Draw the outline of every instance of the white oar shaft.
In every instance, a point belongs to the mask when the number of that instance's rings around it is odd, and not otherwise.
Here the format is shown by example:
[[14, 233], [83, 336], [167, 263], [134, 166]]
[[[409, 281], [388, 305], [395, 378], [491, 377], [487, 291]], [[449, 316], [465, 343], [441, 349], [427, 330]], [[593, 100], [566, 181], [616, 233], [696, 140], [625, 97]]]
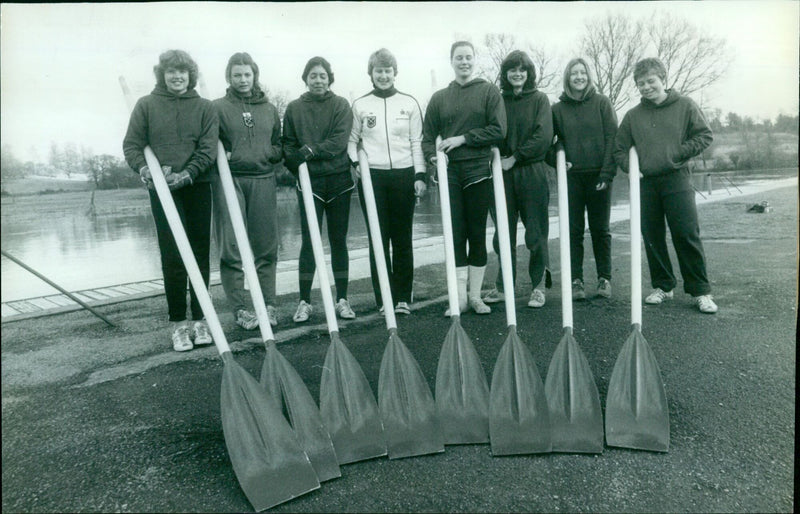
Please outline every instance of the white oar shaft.
[[438, 148], [442, 140], [440, 136], [437, 136], [436, 143], [437, 150], [436, 154], [437, 158], [436, 166], [437, 168], [438, 186], [440, 198], [440, 204], [442, 215], [442, 224], [445, 252], [445, 261], [449, 303], [451, 316], [460, 316], [454, 249], [454, 245], [447, 169], [447, 158], [444, 152], [439, 151]]
[[572, 280], [571, 273], [568, 194], [566, 162], [564, 150], [558, 150], [556, 157], [558, 200], [560, 257], [561, 261], [561, 286], [563, 319], [561, 324], [565, 328], [573, 328], [573, 313], [572, 308], [571, 285]]
[[389, 278], [386, 262], [373, 186], [369, 167], [368, 156], [361, 149], [358, 153], [364, 199], [367, 211], [369, 230], [379, 281], [380, 290], [383, 304], [387, 328], [391, 330], [397, 327]]
[[218, 151], [217, 162], [220, 180], [224, 195], [235, 238], [239, 251], [244, 273], [249, 285], [250, 292], [256, 314], [259, 321], [260, 332], [264, 341], [274, 340], [274, 338], [254, 261], [254, 257], [247, 232], [225, 150], [222, 142], [218, 140]]
[[329, 332], [338, 332], [338, 325], [335, 314], [334, 307], [324, 254], [319, 225], [316, 214], [316, 210], [309, 173], [306, 163], [302, 163], [299, 167], [299, 179], [313, 253], [316, 265], [316, 272], [319, 279], [320, 289], [327, 321]]
[[495, 203], [497, 224], [496, 229], [499, 241], [500, 259], [506, 308], [507, 326], [517, 326], [515, 309], [513, 268], [511, 254], [510, 229], [507, 208], [507, 200], [505, 195], [504, 180], [500, 154], [498, 148], [492, 147], [492, 175]]
[[642, 294], [641, 249], [640, 191], [640, 175], [638, 156], [635, 147], [631, 147], [629, 153], [630, 211], [631, 269], [631, 314], [632, 324], [642, 325], [642, 311], [641, 298]]

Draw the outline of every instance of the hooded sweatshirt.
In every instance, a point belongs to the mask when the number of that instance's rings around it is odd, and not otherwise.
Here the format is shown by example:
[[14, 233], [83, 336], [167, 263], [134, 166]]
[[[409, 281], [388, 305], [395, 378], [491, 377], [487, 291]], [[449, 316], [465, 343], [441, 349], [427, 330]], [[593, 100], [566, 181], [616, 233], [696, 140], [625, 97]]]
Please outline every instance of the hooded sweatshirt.
[[560, 101], [553, 106], [553, 127], [559, 143], [565, 150], [566, 160], [572, 164], [569, 173], [579, 173], [600, 172], [599, 179], [608, 182], [612, 180], [616, 172], [616, 167], [613, 157], [614, 146], [617, 129], [617, 117], [610, 100], [604, 95], [597, 93], [593, 85], [589, 85], [580, 97], [569, 94], [566, 88], [559, 98]]
[[499, 146], [501, 156], [515, 156], [517, 166], [543, 161], [552, 142], [553, 136], [552, 116], [549, 101], [546, 95], [535, 88], [523, 89], [520, 94], [516, 95], [510, 90], [503, 91], [503, 98], [508, 124], [508, 129], [505, 139]]
[[209, 182], [208, 171], [216, 159], [218, 134], [218, 117], [210, 100], [201, 98], [193, 88], [180, 95], [173, 94], [162, 87], [157, 86], [150, 94], [138, 100], [133, 110], [126, 135], [123, 141], [123, 150], [127, 163], [137, 173], [146, 163], [143, 150], [149, 144], [162, 166], [170, 166], [175, 174], [186, 169], [194, 182]]
[[476, 78], [462, 85], [455, 81], [451, 82], [448, 87], [434, 93], [428, 104], [423, 125], [423, 135], [422, 148], [426, 162], [430, 162], [431, 157], [435, 155], [435, 137], [440, 136], [444, 139], [455, 136], [464, 135], [466, 139], [465, 144], [450, 151], [448, 157], [450, 161], [460, 161], [483, 158], [491, 159], [491, 146], [501, 144], [506, 134], [507, 123], [505, 109], [499, 91], [495, 86], [480, 78]]
[[350, 171], [350, 163], [347, 153], [347, 146], [353, 123], [352, 111], [347, 100], [328, 91], [324, 95], [318, 96], [307, 92], [288, 104], [284, 120], [282, 141], [284, 158], [290, 171], [296, 174], [299, 166], [304, 160], [299, 150], [306, 144], [314, 154], [307, 162], [310, 176], [323, 176]]
[[619, 128], [616, 138], [615, 161], [624, 171], [628, 173], [629, 157], [628, 153], [631, 146], [636, 146], [639, 160], [640, 172], [646, 177], [664, 175], [687, 169], [687, 160], [701, 153], [713, 140], [712, 133], [695, 102], [673, 90], [668, 90], [666, 99], [659, 105], [642, 97], [641, 103], [626, 113]]
[[[282, 160], [282, 150], [280, 142], [281, 128], [280, 118], [276, 108], [268, 101], [264, 91], [254, 90], [250, 97], [243, 97], [229, 87], [225, 96], [213, 101], [219, 117], [219, 137], [228, 153], [230, 151], [229, 165], [234, 176], [267, 176], [275, 172], [275, 164]], [[245, 119], [249, 119], [251, 123], [245, 123]]]

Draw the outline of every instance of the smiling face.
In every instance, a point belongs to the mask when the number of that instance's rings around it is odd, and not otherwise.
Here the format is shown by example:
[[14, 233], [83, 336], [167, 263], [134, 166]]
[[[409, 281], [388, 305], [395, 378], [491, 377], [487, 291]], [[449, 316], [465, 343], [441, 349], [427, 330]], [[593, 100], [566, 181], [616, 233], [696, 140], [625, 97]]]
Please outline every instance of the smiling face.
[[465, 45], [455, 48], [451, 61], [451, 65], [455, 73], [456, 80], [460, 82], [465, 82], [469, 80], [473, 72], [474, 66], [474, 50], [470, 47]]
[[310, 93], [320, 96], [324, 95], [328, 91], [330, 84], [330, 80], [328, 75], [323, 66], [317, 65], [310, 70], [306, 79], [306, 84]]
[[648, 73], [643, 76], [638, 78], [636, 82], [636, 85], [642, 97], [647, 99], [657, 104], [659, 104], [667, 98], [667, 94], [665, 90], [665, 85], [662, 79], [655, 73]]
[[385, 90], [389, 89], [394, 85], [395, 79], [395, 73], [393, 67], [374, 67], [371, 74], [371, 77], [374, 84], [378, 89]]
[[570, 68], [569, 77], [569, 84], [571, 89], [575, 92], [581, 92], [585, 90], [588, 85], [589, 79], [588, 73], [585, 66], [581, 63], [577, 63]]
[[187, 91], [189, 82], [189, 71], [170, 67], [164, 73], [165, 83], [169, 92], [180, 95]]
[[233, 89], [243, 96], [251, 96], [254, 83], [254, 74], [251, 65], [232, 65], [229, 78], [229, 83]]
[[528, 78], [528, 73], [526, 69], [522, 66], [518, 66], [507, 70], [506, 77], [509, 83], [515, 91], [521, 91]]

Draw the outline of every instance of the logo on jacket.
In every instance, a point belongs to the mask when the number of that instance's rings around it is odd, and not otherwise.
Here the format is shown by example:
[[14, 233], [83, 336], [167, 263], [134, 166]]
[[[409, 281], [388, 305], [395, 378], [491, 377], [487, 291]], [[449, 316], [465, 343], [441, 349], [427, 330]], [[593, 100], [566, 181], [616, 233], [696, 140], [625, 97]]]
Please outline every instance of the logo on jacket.
[[369, 128], [374, 128], [376, 125], [376, 116], [372, 115], [368, 116], [366, 116], [366, 121], [368, 129]]

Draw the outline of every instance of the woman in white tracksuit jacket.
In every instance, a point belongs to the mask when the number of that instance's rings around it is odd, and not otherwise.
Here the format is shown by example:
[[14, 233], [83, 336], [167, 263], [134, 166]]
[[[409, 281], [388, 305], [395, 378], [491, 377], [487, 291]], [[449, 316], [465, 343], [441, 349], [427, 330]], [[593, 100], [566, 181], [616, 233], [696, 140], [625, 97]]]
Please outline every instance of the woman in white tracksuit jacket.
[[[368, 157], [393, 299], [397, 301], [395, 313], [410, 314], [413, 274], [412, 224], [416, 196], [422, 196], [426, 189], [426, 168], [421, 147], [422, 133], [422, 111], [414, 97], [396, 90], [394, 84], [397, 71], [397, 59], [387, 50], [382, 48], [371, 55], [368, 62], [368, 72], [374, 87], [371, 92], [355, 100], [352, 106], [354, 121], [347, 152], [360, 177], [357, 150], [362, 146]], [[378, 308], [383, 307], [371, 238], [370, 239], [370, 260], [372, 281]], [[359, 197], [366, 218], [366, 212], [362, 186], [359, 181]]]

